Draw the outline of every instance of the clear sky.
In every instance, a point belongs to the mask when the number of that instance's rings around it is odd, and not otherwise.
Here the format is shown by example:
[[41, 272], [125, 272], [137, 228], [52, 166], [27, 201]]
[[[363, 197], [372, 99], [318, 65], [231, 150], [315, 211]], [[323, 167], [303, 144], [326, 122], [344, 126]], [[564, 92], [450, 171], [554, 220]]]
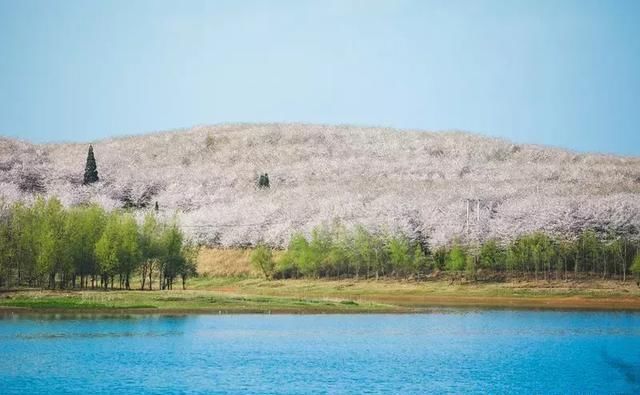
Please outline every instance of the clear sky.
[[539, 0], [525, 1], [423, 1], [276, 1], [72, 1], [0, 0], [0, 134], [35, 141], [87, 141], [111, 136], [209, 124], [237, 122], [292, 122], [371, 125], [437, 130], [460, 129], [526, 142], [563, 146], [582, 151], [603, 151], [640, 156], [640, 1]]

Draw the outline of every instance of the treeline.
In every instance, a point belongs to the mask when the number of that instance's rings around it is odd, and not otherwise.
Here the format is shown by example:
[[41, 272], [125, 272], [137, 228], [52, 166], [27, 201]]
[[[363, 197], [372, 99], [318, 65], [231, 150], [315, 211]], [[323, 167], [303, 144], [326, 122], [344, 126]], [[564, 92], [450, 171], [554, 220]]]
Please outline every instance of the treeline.
[[577, 238], [569, 239], [551, 236], [543, 233], [535, 233], [522, 236], [508, 243], [492, 240], [474, 244], [455, 242], [450, 245], [431, 249], [426, 240], [417, 240], [408, 236], [370, 232], [361, 226], [350, 232], [341, 226], [315, 228], [310, 237], [299, 234], [293, 236], [284, 254], [276, 261], [269, 246], [261, 245], [252, 252], [251, 263], [268, 278], [327, 277], [377, 278], [381, 276], [399, 278], [420, 278], [441, 271], [465, 274], [474, 278], [482, 273], [507, 273], [515, 276], [522, 275], [539, 279], [566, 279], [586, 274], [606, 278], [614, 278], [625, 281], [630, 272], [640, 274], [640, 243], [625, 237], [600, 237], [592, 230], [585, 230]]
[[154, 213], [149, 213], [141, 226], [129, 212], [119, 210], [108, 212], [97, 205], [90, 205], [66, 208], [55, 197], [48, 200], [39, 197], [31, 206], [23, 203], [0, 207], [0, 285], [5, 287], [22, 286], [55, 288], [114, 288], [116, 280], [119, 288], [130, 289], [133, 276], [140, 280], [140, 288], [152, 289], [154, 277], [158, 280], [160, 289], [171, 289], [176, 279], [181, 278], [183, 285], [187, 277], [196, 274], [197, 247], [187, 242], [176, 223], [165, 224], [158, 221]]

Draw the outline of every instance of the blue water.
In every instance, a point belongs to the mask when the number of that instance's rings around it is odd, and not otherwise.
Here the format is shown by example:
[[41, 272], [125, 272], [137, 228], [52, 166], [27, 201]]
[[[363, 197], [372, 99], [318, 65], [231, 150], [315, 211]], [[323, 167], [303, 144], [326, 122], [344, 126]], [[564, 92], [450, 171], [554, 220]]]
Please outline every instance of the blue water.
[[545, 393], [640, 393], [640, 313], [625, 313], [443, 310], [419, 315], [226, 315], [100, 317], [4, 316], [0, 319], [0, 394], [42, 393], [125, 394], [154, 393], [241, 393], [269, 394], [346, 393]]

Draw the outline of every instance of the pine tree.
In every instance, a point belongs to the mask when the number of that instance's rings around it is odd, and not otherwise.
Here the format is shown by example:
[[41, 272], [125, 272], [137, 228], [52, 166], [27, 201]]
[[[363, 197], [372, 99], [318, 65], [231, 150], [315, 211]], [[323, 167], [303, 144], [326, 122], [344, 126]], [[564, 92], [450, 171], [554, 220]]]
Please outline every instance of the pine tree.
[[264, 182], [263, 187], [266, 188], [270, 188], [270, 184], [268, 175], [266, 172], [264, 175]]
[[90, 145], [89, 148], [86, 163], [84, 175], [84, 182], [83, 180], [84, 185], [96, 182], [99, 180], [97, 168], [92, 145]]

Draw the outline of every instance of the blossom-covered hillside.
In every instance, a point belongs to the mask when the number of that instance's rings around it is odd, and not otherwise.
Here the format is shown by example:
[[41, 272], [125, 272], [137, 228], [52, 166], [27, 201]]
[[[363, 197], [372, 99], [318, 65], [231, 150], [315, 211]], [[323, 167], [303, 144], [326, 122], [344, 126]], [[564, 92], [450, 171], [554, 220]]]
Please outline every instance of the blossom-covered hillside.
[[[96, 202], [108, 208], [121, 207], [126, 204], [137, 206], [139, 214], [152, 209], [157, 200], [162, 215], [171, 216], [177, 212], [180, 223], [192, 237], [209, 244], [236, 245], [261, 241], [283, 245], [295, 230], [307, 232], [316, 225], [338, 221], [348, 226], [360, 224], [372, 229], [397, 230], [428, 235], [435, 245], [455, 238], [484, 239], [490, 237], [509, 238], [536, 230], [572, 234], [586, 227], [636, 234], [640, 228], [640, 158], [578, 153], [547, 147], [514, 144], [507, 141], [458, 132], [426, 132], [357, 127], [290, 124], [196, 126], [192, 129], [97, 141], [93, 143], [100, 181], [89, 186], [81, 185], [88, 144], [34, 144], [8, 139], [0, 139], [0, 193], [6, 202], [31, 199], [39, 193], [58, 197], [67, 205]], [[256, 188], [258, 176], [269, 173], [270, 189]]]

